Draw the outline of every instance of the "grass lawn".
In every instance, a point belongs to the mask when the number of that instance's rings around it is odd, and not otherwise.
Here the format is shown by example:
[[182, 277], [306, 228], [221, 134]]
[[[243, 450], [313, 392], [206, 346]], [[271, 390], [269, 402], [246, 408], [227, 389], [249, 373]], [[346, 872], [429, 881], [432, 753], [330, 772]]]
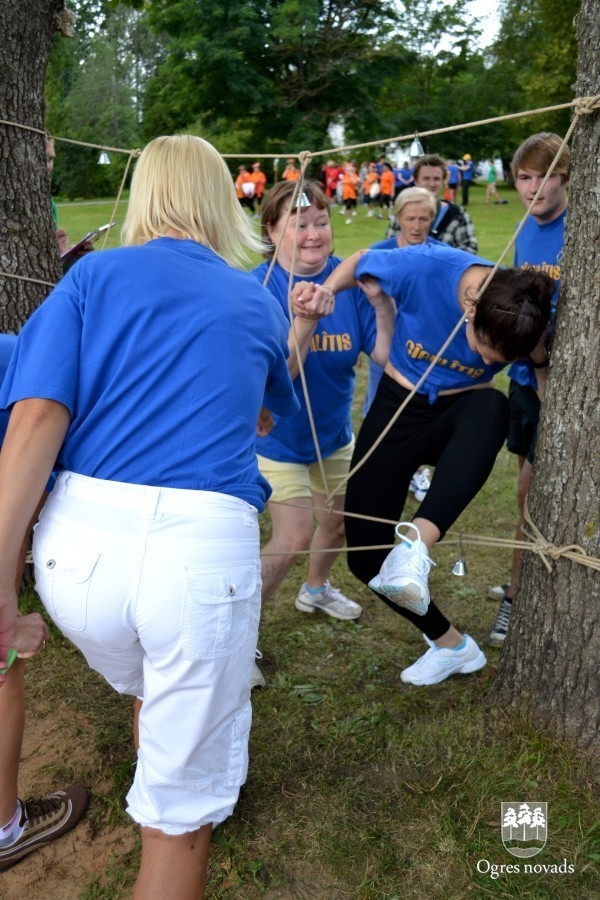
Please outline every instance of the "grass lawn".
[[[454, 678], [429, 689], [401, 684], [398, 673], [427, 649], [418, 632], [352, 577], [342, 556], [335, 563], [331, 582], [364, 606], [364, 616], [355, 624], [297, 612], [292, 603], [307, 570], [304, 558], [296, 564], [276, 597], [264, 605], [259, 646], [268, 687], [255, 692], [249, 776], [234, 815], [215, 831], [207, 896], [214, 898], [405, 900], [484, 898], [591, 900], [600, 896], [600, 829], [596, 772], [591, 761], [573, 749], [536, 732], [529, 723], [491, 708], [488, 698], [500, 652], [487, 647], [488, 666], [474, 675]], [[37, 718], [64, 712], [63, 754], [51, 776], [83, 780], [94, 792], [87, 818], [90, 854], [112, 833], [129, 836], [131, 843], [116, 841], [101, 871], [83, 868], [68, 897], [108, 900], [129, 896], [138, 861], [135, 827], [125, 814], [123, 799], [135, 763], [130, 734], [131, 701], [114, 695], [55, 631], [51, 643], [28, 667], [28, 690]], [[469, 574], [462, 579], [450, 575], [457, 548], [439, 546], [431, 579], [432, 595], [454, 623], [484, 645], [498, 607], [486, 598], [487, 587], [507, 580], [511, 553], [487, 547], [464, 548]], [[487, 484], [453, 530], [511, 538], [516, 522], [516, 460], [503, 450]], [[503, 847], [500, 828], [500, 801], [548, 802], [548, 837], [544, 849], [530, 861], [516, 858]], [[483, 255], [495, 260], [505, 246], [522, 212], [516, 193], [500, 186], [508, 205], [485, 206], [483, 186], [472, 188], [470, 208]], [[343, 256], [383, 238], [386, 224], [366, 217], [363, 207], [349, 226], [334, 208], [335, 252]], [[59, 206], [59, 222], [74, 240], [110, 219], [113, 201]], [[366, 367], [359, 368], [355, 413], [357, 427]], [[262, 516], [263, 538], [269, 538], [269, 516]], [[416, 505], [409, 498], [405, 515], [412, 516]], [[110, 243], [119, 244], [116, 229]], [[32, 594], [24, 602], [36, 605]]]

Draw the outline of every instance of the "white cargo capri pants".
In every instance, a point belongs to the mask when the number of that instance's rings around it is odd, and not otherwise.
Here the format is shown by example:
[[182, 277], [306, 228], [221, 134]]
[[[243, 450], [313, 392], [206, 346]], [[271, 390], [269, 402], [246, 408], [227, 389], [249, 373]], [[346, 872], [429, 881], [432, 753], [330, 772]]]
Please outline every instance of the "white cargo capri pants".
[[134, 781], [127, 798], [129, 815], [138, 823], [173, 835], [189, 832], [209, 823], [217, 824], [231, 814], [247, 774], [249, 733], [251, 722], [250, 687], [257, 640], [261, 589], [257, 509], [240, 499], [220, 493], [151, 487], [103, 480], [62, 472], [36, 526], [33, 550], [37, 588], [46, 610], [63, 633], [80, 649], [91, 667], [101, 673], [116, 690], [144, 699], [140, 717], [140, 745]]

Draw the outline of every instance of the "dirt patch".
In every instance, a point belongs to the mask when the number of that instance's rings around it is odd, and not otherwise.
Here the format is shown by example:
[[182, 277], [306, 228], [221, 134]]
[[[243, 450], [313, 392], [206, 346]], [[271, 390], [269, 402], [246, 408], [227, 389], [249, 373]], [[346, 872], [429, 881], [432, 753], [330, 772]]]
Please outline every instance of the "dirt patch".
[[[35, 852], [8, 871], [0, 875], [0, 900], [21, 900], [29, 896], [41, 896], [55, 900], [76, 900], [84, 886], [95, 877], [103, 874], [115, 859], [126, 857], [136, 846], [138, 835], [136, 826], [118, 826], [95, 833], [93, 827], [94, 800], [92, 796], [89, 810], [75, 829], [67, 835]], [[50, 716], [40, 709], [35, 699], [28, 704], [27, 720], [20, 773], [20, 796], [25, 797], [39, 797], [67, 784], [55, 775], [57, 767], [65, 763], [65, 732], [72, 734], [75, 725], [78, 741], [69, 740], [68, 767], [75, 771], [87, 769], [95, 751], [85, 720], [73, 723], [73, 711], [59, 708]], [[94, 790], [101, 790], [101, 785], [94, 785]]]

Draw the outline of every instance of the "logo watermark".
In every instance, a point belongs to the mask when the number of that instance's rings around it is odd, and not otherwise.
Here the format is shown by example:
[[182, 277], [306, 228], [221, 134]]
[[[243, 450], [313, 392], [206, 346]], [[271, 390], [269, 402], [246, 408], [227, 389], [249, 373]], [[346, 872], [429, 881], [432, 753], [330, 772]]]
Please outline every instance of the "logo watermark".
[[501, 802], [501, 832], [503, 844], [506, 850], [514, 856], [521, 858], [530, 858], [536, 855], [544, 848], [547, 838], [547, 802]]
[[[530, 859], [538, 854], [546, 845], [548, 834], [548, 803], [540, 801], [509, 801], [501, 803], [501, 836], [504, 847], [510, 854], [521, 860]], [[477, 872], [496, 880], [501, 876], [514, 874], [540, 876], [573, 874], [576, 868], [564, 858], [558, 862], [543, 863], [537, 862], [494, 863], [487, 859], [478, 859], [476, 866]]]

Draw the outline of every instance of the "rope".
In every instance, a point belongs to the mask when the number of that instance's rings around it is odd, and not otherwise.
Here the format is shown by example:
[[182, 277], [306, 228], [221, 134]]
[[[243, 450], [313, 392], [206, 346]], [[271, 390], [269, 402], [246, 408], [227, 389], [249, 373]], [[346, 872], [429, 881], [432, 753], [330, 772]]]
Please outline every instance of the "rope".
[[[553, 172], [561, 153], [567, 144], [581, 116], [600, 108], [600, 94], [593, 97], [584, 98], [577, 106], [574, 118], [544, 177], [518, 225], [500, 256], [478, 289], [472, 303], [476, 305], [481, 295], [486, 289], [522, 230], [546, 184]], [[453, 330], [440, 349], [430, 362], [426, 370], [407, 396], [369, 450], [348, 473], [344, 479], [338, 483], [334, 493], [340, 493], [350, 479], [368, 460], [389, 432], [401, 414], [417, 392], [463, 325], [464, 315], [461, 315]]]
[[[457, 125], [419, 132], [419, 137], [427, 137], [495, 123], [525, 117], [572, 108], [575, 108], [577, 114], [589, 114], [600, 108], [600, 94], [577, 99], [566, 103], [483, 119], [468, 122]], [[345, 152], [373, 147], [379, 147], [383, 144], [413, 141], [415, 132], [399, 135], [365, 143], [335, 147], [320, 151], [312, 151], [310, 155], [314, 158], [333, 155]], [[260, 158], [267, 159], [280, 157], [282, 153], [270, 154], [235, 154], [221, 154], [227, 158]], [[290, 153], [286, 156], [299, 156], [300, 154]]]
[[544, 537], [531, 518], [526, 496], [524, 510], [524, 519], [530, 531], [523, 527], [523, 532], [531, 541], [525, 548], [537, 552], [542, 559], [548, 571], [552, 573], [552, 567], [548, 558], [555, 561], [563, 557], [600, 571], [600, 559], [590, 557], [580, 545], [574, 544], [558, 546], [554, 545]]
[[[116, 217], [118, 207], [132, 160], [140, 155], [141, 150], [137, 149], [130, 151], [121, 182], [110, 219], [111, 222], [115, 221], [115, 215]], [[107, 229], [104, 236], [101, 249], [104, 249], [108, 238], [110, 229]]]
[[[293, 248], [288, 283], [288, 312], [291, 325], [290, 329], [294, 345], [307, 412], [318, 463], [322, 479], [327, 491], [327, 482], [315, 424], [300, 346], [294, 325], [294, 319], [291, 302], [295, 266], [297, 243], [300, 221], [300, 216], [296, 214]], [[300, 176], [294, 186], [287, 211], [284, 218], [282, 230], [262, 285], [267, 285], [278, 256], [279, 250], [293, 211], [297, 209], [297, 200], [302, 197], [305, 178], [305, 172], [311, 157], [310, 151], [305, 151], [300, 154]], [[329, 504], [333, 506], [333, 499]]]
[[[572, 100], [565, 103], [477, 120], [451, 126], [419, 132], [419, 137], [428, 137], [519, 118], [523, 118], [566, 109], [574, 108], [577, 116], [592, 113], [600, 108], [600, 93]], [[224, 158], [247, 159], [277, 159], [284, 155], [301, 159], [305, 154], [311, 159], [323, 156], [337, 154], [348, 151], [380, 146], [387, 143], [406, 141], [413, 141], [414, 131], [410, 133], [363, 143], [330, 148], [319, 151], [305, 151], [293, 152], [282, 151], [275, 153], [224, 153], [220, 155]], [[131, 154], [138, 151], [54, 136], [54, 140], [79, 146], [111, 152]], [[45, 136], [46, 130], [9, 120], [0, 119], [0, 124], [34, 132]]]
[[[531, 518], [526, 497], [524, 511], [525, 522], [531, 532], [524, 527], [525, 540], [502, 538], [464, 533], [448, 532], [437, 545], [447, 547], [457, 545], [485, 546], [506, 549], [517, 549], [539, 555], [548, 571], [552, 572], [552, 561], [564, 558], [600, 572], [600, 559], [588, 555], [584, 548], [577, 544], [561, 545], [554, 545], [544, 537]], [[319, 553], [326, 553], [338, 554], [343, 551], [350, 552], [381, 550], [392, 550], [395, 544], [386, 544], [366, 545], [349, 548], [345, 546], [326, 549], [320, 548]], [[383, 518], [352, 513], [345, 511], [335, 511], [340, 515], [395, 526], [398, 521]], [[264, 557], [287, 555], [292, 551], [260, 551]], [[307, 509], [290, 501], [269, 501], [274, 504]], [[308, 555], [313, 551], [309, 548], [301, 551], [293, 551], [296, 555]], [[310, 506], [311, 511], [330, 511], [320, 507]]]
[[[600, 94], [573, 99], [566, 103], [483, 119], [452, 126], [420, 132], [422, 138], [529, 116], [571, 108], [575, 109], [575, 115], [562, 143], [537, 192], [503, 252], [478, 290], [474, 299], [476, 303], [516, 240], [554, 168], [557, 160], [582, 115], [588, 115], [600, 109]], [[491, 538], [461, 534], [460, 540], [465, 544], [511, 547], [538, 553], [550, 572], [551, 561], [564, 557], [600, 571], [600, 560], [588, 556], [582, 547], [574, 544], [557, 547], [545, 539], [530, 517], [525, 499], [525, 521], [530, 531], [523, 529], [528, 541]], [[414, 133], [379, 140], [318, 151], [303, 151], [286, 155], [299, 157], [301, 174], [294, 190], [283, 230], [263, 283], [268, 283], [290, 215], [305, 178], [305, 171], [311, 159], [376, 146], [387, 143], [413, 140]], [[462, 326], [463, 320], [462, 314], [456, 325], [419, 380], [369, 451], [331, 494], [326, 497], [327, 511], [331, 513], [333, 498], [376, 449], [441, 357]], [[132, 160], [140, 154], [139, 150], [125, 149], [55, 136], [56, 141], [112, 152], [125, 153], [129, 156], [111, 219], [114, 218]], [[324, 483], [326, 483], [316, 430], [311, 410], [303, 364], [300, 356], [297, 337], [292, 327], [298, 359], [299, 369], [317, 455]], [[231, 154], [220, 154], [225, 158], [244, 159], [248, 158], [277, 159], [282, 153], [262, 154]], [[0, 118], [0, 124], [33, 132], [45, 136], [46, 130]], [[2, 276], [53, 287], [53, 283], [0, 271]], [[352, 515], [367, 520], [396, 524], [388, 520], [336, 511], [340, 515]], [[365, 549], [388, 549], [387, 545], [351, 548], [353, 551]], [[291, 289], [293, 282], [293, 264], [289, 285], [288, 305], [291, 305]], [[447, 536], [439, 543], [446, 544], [457, 542]], [[325, 552], [339, 553], [342, 548], [335, 548]], [[103, 248], [108, 236], [108, 232], [104, 237]], [[292, 263], [295, 258], [295, 240]]]
[[18, 275], [13, 273], [9, 273], [2, 270], [0, 270], [0, 277], [12, 278], [13, 279], [25, 281], [50, 287], [51, 288], [55, 287], [55, 283], [49, 282], [43, 280], [25, 276]]

